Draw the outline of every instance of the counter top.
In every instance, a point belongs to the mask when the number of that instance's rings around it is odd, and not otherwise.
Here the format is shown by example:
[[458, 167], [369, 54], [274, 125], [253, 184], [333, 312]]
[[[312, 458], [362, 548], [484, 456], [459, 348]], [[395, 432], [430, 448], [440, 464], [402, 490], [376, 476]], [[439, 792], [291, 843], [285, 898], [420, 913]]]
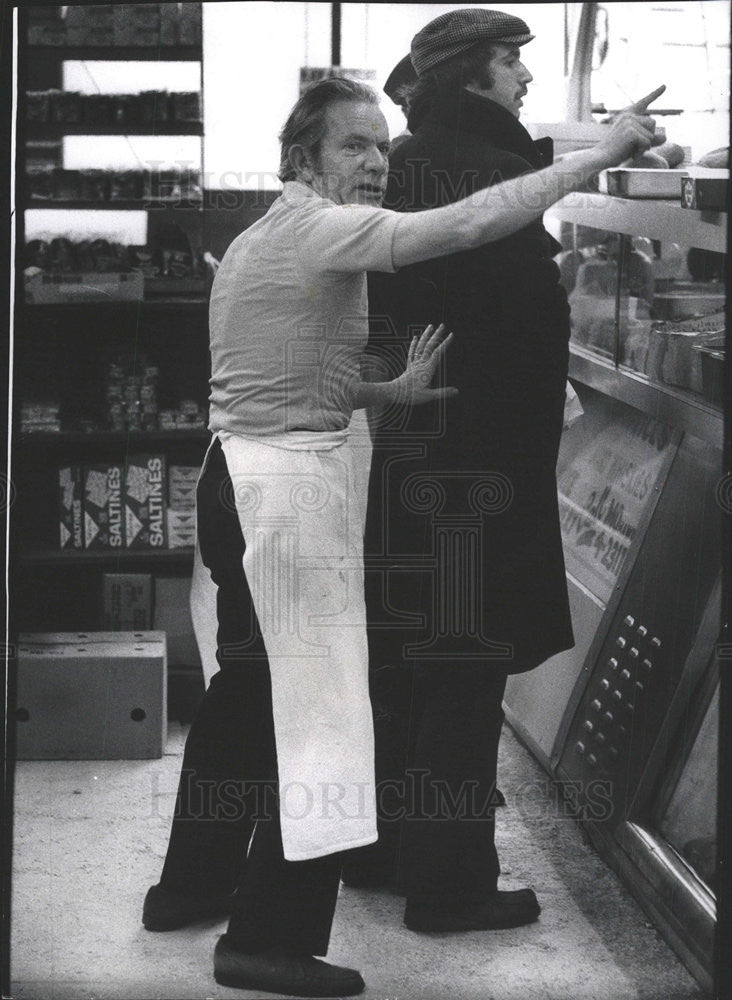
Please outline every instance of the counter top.
[[566, 196], [545, 213], [545, 220], [553, 219], [608, 231], [679, 243], [683, 246], [693, 247], [726, 253], [727, 214], [722, 212], [709, 212], [683, 208], [679, 201], [663, 199], [627, 199], [600, 193], [576, 192]]

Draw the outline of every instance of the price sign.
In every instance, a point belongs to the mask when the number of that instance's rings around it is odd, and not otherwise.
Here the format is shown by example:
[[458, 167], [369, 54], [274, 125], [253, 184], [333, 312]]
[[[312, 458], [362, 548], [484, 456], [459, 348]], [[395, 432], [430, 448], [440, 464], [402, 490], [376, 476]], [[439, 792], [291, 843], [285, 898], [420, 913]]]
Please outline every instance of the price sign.
[[623, 408], [614, 411], [612, 417], [595, 433], [586, 437], [558, 478], [560, 519], [567, 570], [605, 604], [609, 600], [646, 510], [653, 501], [655, 487], [664, 466], [668, 450], [675, 442], [674, 433], [670, 427], [634, 410]]

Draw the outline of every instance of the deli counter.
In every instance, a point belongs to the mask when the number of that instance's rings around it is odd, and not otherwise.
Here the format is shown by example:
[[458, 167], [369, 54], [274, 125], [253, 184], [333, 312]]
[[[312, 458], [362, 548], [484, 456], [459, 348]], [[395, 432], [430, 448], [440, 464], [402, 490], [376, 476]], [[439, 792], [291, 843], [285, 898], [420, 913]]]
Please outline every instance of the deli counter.
[[680, 201], [635, 200], [598, 193], [568, 196], [545, 215], [545, 223], [565, 248], [557, 259], [572, 308], [569, 375], [585, 412], [563, 434], [557, 471], [560, 515], [576, 645], [531, 672], [509, 678], [505, 705], [508, 722], [562, 789], [566, 803], [599, 851], [627, 883], [656, 926], [701, 983], [711, 989], [715, 911], [718, 673], [716, 657], [721, 603], [721, 505], [732, 502], [722, 491], [722, 391], [724, 363], [726, 215], [682, 207]]

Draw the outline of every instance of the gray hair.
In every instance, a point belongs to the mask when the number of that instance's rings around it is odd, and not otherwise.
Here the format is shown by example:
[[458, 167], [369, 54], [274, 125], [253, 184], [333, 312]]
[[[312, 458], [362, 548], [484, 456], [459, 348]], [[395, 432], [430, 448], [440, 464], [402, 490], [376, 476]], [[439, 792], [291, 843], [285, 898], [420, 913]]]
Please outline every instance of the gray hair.
[[326, 112], [329, 107], [338, 102], [362, 102], [378, 106], [379, 98], [375, 91], [367, 85], [344, 77], [330, 77], [310, 85], [301, 95], [280, 132], [281, 156], [278, 176], [282, 182], [296, 179], [296, 172], [289, 159], [292, 148], [299, 145], [312, 157], [316, 159], [326, 128]]

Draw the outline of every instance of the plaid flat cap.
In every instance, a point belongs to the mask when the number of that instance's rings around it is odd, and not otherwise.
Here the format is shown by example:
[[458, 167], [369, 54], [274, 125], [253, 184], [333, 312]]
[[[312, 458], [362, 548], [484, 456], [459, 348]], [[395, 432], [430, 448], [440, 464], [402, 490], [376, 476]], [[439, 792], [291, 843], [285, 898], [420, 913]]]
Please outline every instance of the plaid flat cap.
[[528, 26], [522, 19], [503, 12], [478, 8], [453, 10], [436, 18], [415, 35], [411, 44], [411, 60], [418, 77], [441, 63], [483, 41], [490, 41], [522, 46], [536, 37], [530, 33]]
[[410, 55], [408, 54], [398, 62], [389, 75], [383, 87], [384, 93], [393, 100], [398, 89], [406, 85], [410, 85], [416, 82], [417, 75], [412, 64]]

